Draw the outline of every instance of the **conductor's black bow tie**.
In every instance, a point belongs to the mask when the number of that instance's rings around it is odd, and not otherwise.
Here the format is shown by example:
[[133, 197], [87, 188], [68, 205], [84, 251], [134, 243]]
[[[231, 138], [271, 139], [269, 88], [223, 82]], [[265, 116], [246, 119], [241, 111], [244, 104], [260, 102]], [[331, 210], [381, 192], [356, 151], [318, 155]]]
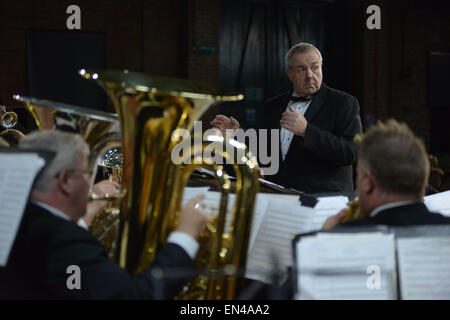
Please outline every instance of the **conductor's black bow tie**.
[[291, 96], [290, 99], [290, 101], [297, 102], [302, 102], [309, 101], [311, 100], [313, 96], [303, 97]]

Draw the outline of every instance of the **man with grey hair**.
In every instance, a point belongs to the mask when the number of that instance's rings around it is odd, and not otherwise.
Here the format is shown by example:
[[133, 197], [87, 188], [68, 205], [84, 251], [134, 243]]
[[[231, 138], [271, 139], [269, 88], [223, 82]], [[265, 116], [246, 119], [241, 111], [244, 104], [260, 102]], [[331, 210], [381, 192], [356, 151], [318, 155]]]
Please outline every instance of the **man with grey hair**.
[[[359, 110], [359, 103], [355, 97], [327, 86], [322, 81], [322, 57], [319, 50], [310, 43], [299, 43], [291, 48], [286, 55], [286, 73], [293, 85], [293, 89], [271, 99], [264, 104], [261, 129], [280, 129], [280, 146], [279, 151], [280, 170], [274, 175], [266, 178], [284, 186], [308, 193], [335, 192], [345, 192], [353, 190], [353, 171], [352, 166], [355, 162], [357, 157], [357, 148], [353, 141], [354, 136], [362, 131], [362, 127]], [[236, 119], [218, 115], [210, 124], [223, 132], [227, 129], [239, 129], [239, 123]], [[269, 146], [266, 150], [272, 150]]]
[[[178, 228], [169, 236], [166, 246], [158, 253], [152, 266], [135, 278], [109, 260], [100, 242], [88, 231], [78, 226], [76, 222], [85, 214], [91, 174], [88, 170], [88, 146], [80, 137], [72, 134], [53, 130], [35, 132], [21, 139], [19, 148], [51, 151], [57, 154], [35, 183], [17, 235], [5, 269], [0, 271], [0, 297], [10, 299], [166, 299], [176, 295], [185, 283], [193, 278], [196, 272], [194, 258], [198, 249], [197, 237], [211, 218], [202, 211], [195, 208], [196, 204], [203, 198], [200, 196], [194, 199], [181, 211]], [[79, 268], [79, 286], [69, 286], [70, 268]], [[159, 275], [171, 273], [171, 278], [155, 277], [154, 269], [160, 269]], [[185, 273], [178, 277], [176, 272], [181, 270]]]

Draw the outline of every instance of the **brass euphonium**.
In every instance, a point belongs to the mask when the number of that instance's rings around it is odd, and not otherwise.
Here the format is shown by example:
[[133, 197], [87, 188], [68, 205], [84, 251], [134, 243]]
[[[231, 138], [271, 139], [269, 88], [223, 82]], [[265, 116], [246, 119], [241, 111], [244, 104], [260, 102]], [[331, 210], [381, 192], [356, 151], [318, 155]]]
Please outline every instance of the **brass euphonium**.
[[[245, 268], [248, 244], [255, 200], [259, 185], [259, 169], [256, 158], [247, 151], [245, 145], [235, 140], [226, 138], [216, 134], [212, 134], [206, 137], [208, 142], [204, 142], [202, 149], [193, 144], [191, 150], [185, 158], [191, 157], [190, 161], [184, 161], [192, 164], [180, 166], [174, 166], [173, 183], [174, 190], [168, 193], [176, 198], [169, 203], [168, 213], [166, 223], [174, 223], [168, 228], [162, 230], [170, 230], [175, 227], [176, 215], [171, 213], [179, 211], [184, 186], [191, 172], [200, 166], [211, 170], [216, 173], [219, 190], [222, 194], [216, 221], [212, 225], [208, 225], [207, 234], [202, 235], [200, 241], [201, 245], [197, 258], [197, 266], [207, 272], [201, 275], [187, 286], [186, 290], [180, 293], [177, 298], [190, 300], [197, 299], [232, 299], [238, 290], [242, 289], [240, 279], [237, 274]], [[231, 183], [222, 165], [217, 163], [216, 159], [220, 163], [232, 163], [236, 177], [234, 188], [236, 198], [232, 212], [227, 214], [228, 197], [231, 190]], [[210, 157], [206, 157], [204, 152], [211, 149], [211, 141], [215, 144]], [[175, 211], [173, 205], [178, 205]], [[161, 235], [167, 238], [167, 233]]]
[[[116, 114], [71, 105], [63, 103], [29, 97], [14, 95], [14, 99], [23, 103], [32, 115], [36, 125], [39, 130], [49, 130], [56, 129], [64, 131], [68, 131], [79, 134], [88, 143], [90, 150], [88, 169], [92, 174], [92, 182], [93, 184], [98, 164], [98, 160], [108, 154], [113, 150], [120, 147], [120, 134], [116, 132], [109, 132], [109, 130], [114, 124], [118, 122], [118, 118]], [[108, 197], [97, 195], [91, 191], [90, 196], [91, 200], [108, 200], [108, 205], [105, 211], [98, 214], [90, 226], [90, 231], [99, 238], [106, 250], [111, 255], [111, 249], [113, 241], [110, 239], [115, 237], [115, 229], [110, 227], [117, 224], [118, 197]]]
[[[232, 225], [225, 234], [226, 206], [230, 183], [220, 165], [193, 152], [189, 157], [201, 157], [196, 163], [175, 165], [171, 158], [171, 154], [179, 139], [171, 139], [177, 129], [191, 130], [195, 120], [199, 120], [202, 115], [213, 103], [221, 101], [234, 101], [242, 99], [241, 95], [222, 93], [208, 87], [185, 80], [149, 76], [144, 74], [125, 71], [91, 71], [82, 69], [80, 73], [84, 78], [94, 80], [103, 87], [111, 99], [120, 118], [124, 161], [122, 177], [122, 198], [120, 212], [120, 235], [118, 241], [116, 259], [119, 265], [133, 274], [138, 274], [149, 266], [154, 259], [157, 250], [166, 242], [167, 236], [177, 223], [183, 189], [191, 171], [200, 166], [206, 166], [215, 172], [222, 192], [221, 209], [215, 225], [208, 228], [213, 235], [202, 242], [201, 246], [209, 246], [206, 251], [201, 248], [199, 252], [199, 259], [205, 263], [199, 268], [207, 268], [214, 276], [199, 278], [191, 284], [193, 289], [188, 291], [197, 299], [233, 299], [237, 287], [235, 275], [227, 278], [216, 276], [225, 264], [240, 268], [245, 265], [246, 252], [254, 204], [258, 183], [259, 170], [255, 159], [249, 156], [236, 169], [238, 191]], [[224, 140], [220, 143], [231, 144], [230, 140]], [[202, 152], [204, 147], [196, 145]], [[206, 257], [202, 252], [210, 252]]]
[[14, 99], [24, 104], [35, 120], [36, 125], [39, 130], [52, 129], [56, 129], [64, 131], [67, 130], [81, 135], [90, 147], [91, 151], [89, 159], [89, 169], [91, 172], [96, 169], [97, 159], [101, 154], [110, 148], [120, 145], [120, 136], [116, 133], [108, 133], [109, 129], [118, 121], [117, 115], [113, 113], [105, 112], [67, 104], [63, 103], [29, 97], [14, 95]]
[[[89, 227], [89, 231], [100, 241], [111, 259], [113, 260], [114, 256], [116, 242], [118, 234], [119, 220], [119, 199], [111, 198], [109, 194], [98, 196], [91, 193], [91, 199], [95, 198], [98, 200], [108, 200], [106, 207], [101, 212], [97, 213]], [[116, 181], [120, 186], [121, 182], [121, 174], [123, 162], [122, 152], [120, 147], [116, 146], [108, 149], [100, 155], [100, 156], [97, 160], [98, 167], [108, 171], [109, 175], [108, 179], [111, 181]]]

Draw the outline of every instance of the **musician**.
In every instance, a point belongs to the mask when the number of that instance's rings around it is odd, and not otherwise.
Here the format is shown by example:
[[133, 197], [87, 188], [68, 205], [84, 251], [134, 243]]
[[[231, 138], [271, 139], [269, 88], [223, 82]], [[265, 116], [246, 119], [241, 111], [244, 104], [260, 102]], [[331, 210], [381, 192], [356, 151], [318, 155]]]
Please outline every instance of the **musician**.
[[[359, 200], [362, 219], [355, 220], [341, 225], [342, 226], [389, 225], [393, 226], [404, 225], [437, 224], [450, 223], [450, 219], [436, 213], [430, 213], [424, 204], [423, 199], [430, 169], [430, 165], [423, 143], [411, 131], [406, 124], [401, 124], [392, 119], [384, 123], [379, 123], [373, 127], [365, 134], [360, 147], [357, 171], [357, 192]], [[347, 213], [345, 209], [339, 213], [327, 219], [323, 226], [325, 230], [332, 228], [339, 224]]]
[[[280, 129], [280, 151], [279, 156], [280, 168], [276, 175], [266, 177], [274, 182], [284, 186], [309, 193], [348, 191], [353, 190], [353, 174], [352, 165], [357, 159], [357, 148], [353, 141], [354, 136], [361, 132], [362, 128], [359, 111], [359, 104], [356, 98], [343, 92], [330, 88], [322, 82], [322, 56], [318, 49], [309, 43], [299, 43], [291, 48], [287, 53], [285, 59], [287, 75], [292, 83], [294, 89], [268, 100], [263, 106], [262, 129]], [[240, 125], [236, 119], [218, 115], [210, 124], [224, 133], [226, 129], [236, 130]]]
[[[100, 242], [86, 230], [75, 224], [85, 213], [89, 186], [89, 173], [87, 167], [88, 145], [80, 138], [70, 133], [54, 131], [39, 131], [24, 137], [19, 144], [20, 149], [40, 149], [56, 152], [56, 156], [37, 180], [30, 195], [30, 202], [27, 206], [6, 267], [0, 280], [0, 296], [9, 299], [37, 298], [42, 299], [53, 298], [62, 299], [164, 299], [173, 297], [187, 280], [191, 280], [195, 275], [194, 257], [199, 246], [195, 239], [203, 229], [209, 218], [204, 212], [196, 209], [196, 204], [201, 200], [201, 196], [194, 199], [182, 210], [177, 230], [169, 236], [167, 245], [158, 253], [153, 265], [135, 278], [109, 260]], [[70, 266], [78, 266], [81, 272], [80, 279], [81, 289], [69, 289], [67, 283], [70, 273], [66, 270]], [[184, 274], [178, 277], [177, 272], [181, 270]]]

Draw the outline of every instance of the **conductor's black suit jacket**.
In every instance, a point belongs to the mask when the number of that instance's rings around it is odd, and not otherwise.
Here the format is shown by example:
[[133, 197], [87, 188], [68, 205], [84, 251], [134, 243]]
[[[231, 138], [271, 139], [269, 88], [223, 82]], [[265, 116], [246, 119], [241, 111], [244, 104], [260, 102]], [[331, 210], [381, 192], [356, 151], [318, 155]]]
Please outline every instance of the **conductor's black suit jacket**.
[[[362, 131], [359, 104], [356, 98], [348, 94], [331, 88], [322, 83], [321, 87], [314, 96], [304, 116], [308, 122], [304, 137], [294, 136], [284, 162], [282, 160], [280, 143], [279, 158], [280, 168], [277, 174], [273, 176], [264, 177], [278, 184], [308, 193], [333, 192], [345, 192], [353, 190], [353, 171], [352, 166], [357, 158], [357, 147], [353, 141], [354, 136]], [[285, 111], [292, 91], [275, 97], [265, 103], [263, 108], [262, 129], [280, 129], [280, 119]]]
[[[182, 248], [175, 244], [168, 243], [159, 253], [151, 267], [135, 278], [109, 260], [100, 242], [89, 232], [81, 228], [75, 223], [56, 216], [41, 207], [30, 204], [26, 210], [13, 246], [6, 268], [0, 269], [0, 299], [168, 299], [176, 295], [186, 281], [192, 279], [196, 269], [194, 262]], [[67, 273], [67, 268], [71, 265], [79, 266], [81, 273], [81, 289], [68, 289], [67, 280], [74, 272]], [[168, 278], [152, 277], [152, 271], [159, 267], [163, 275], [170, 274]], [[176, 277], [180, 270], [187, 271], [188, 276]]]

